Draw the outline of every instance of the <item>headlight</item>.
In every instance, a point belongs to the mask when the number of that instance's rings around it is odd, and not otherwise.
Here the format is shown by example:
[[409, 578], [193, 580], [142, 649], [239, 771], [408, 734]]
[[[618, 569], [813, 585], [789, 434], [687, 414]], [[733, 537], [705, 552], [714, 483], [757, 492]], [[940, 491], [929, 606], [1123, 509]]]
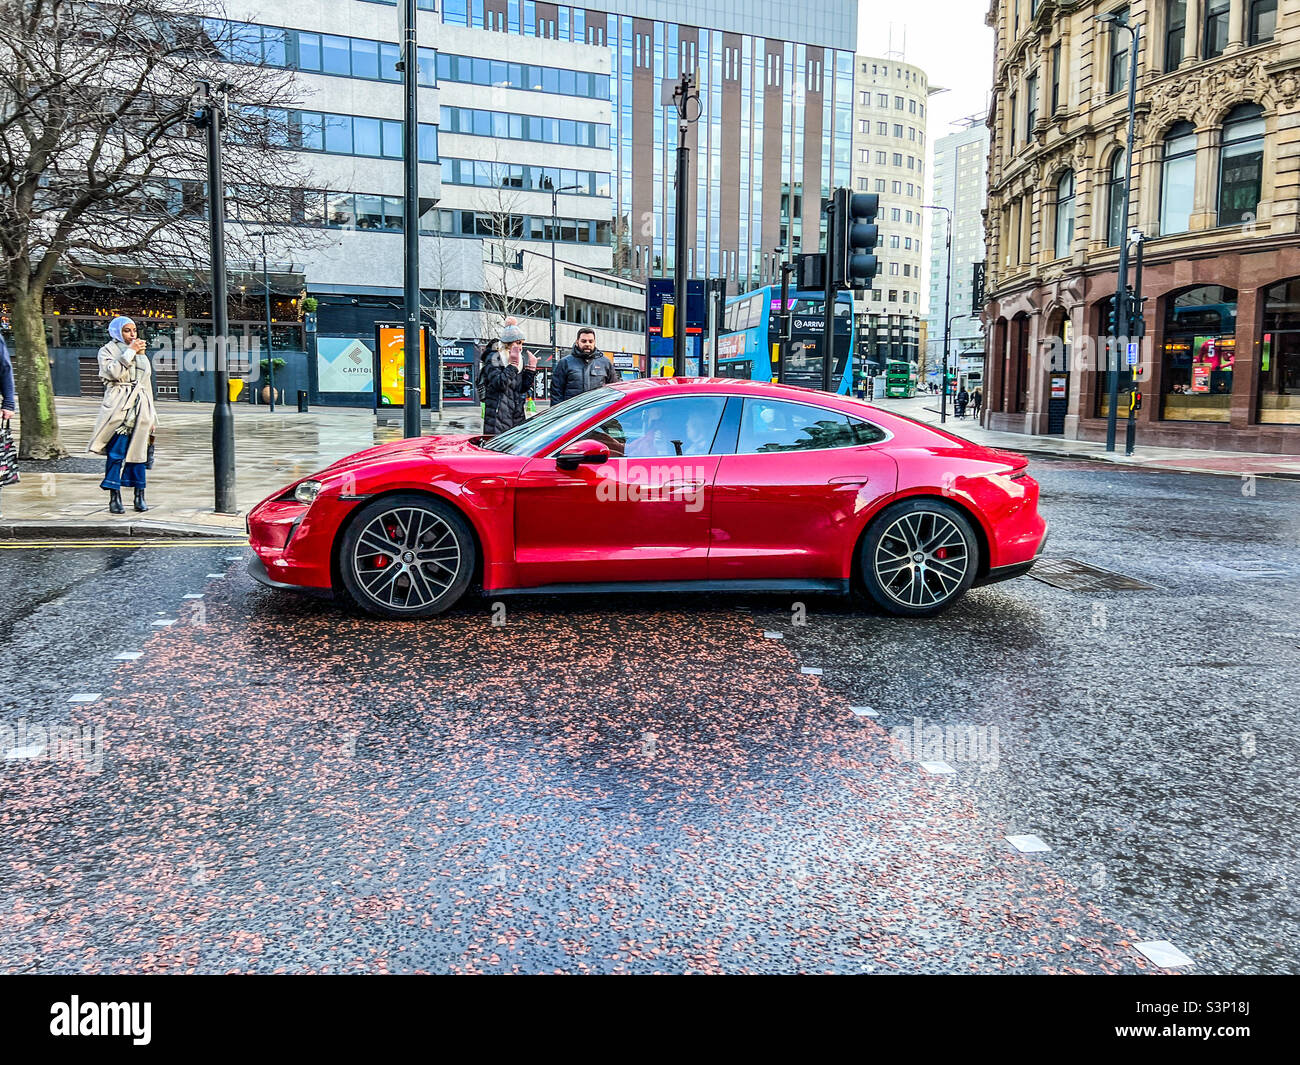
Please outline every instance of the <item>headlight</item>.
[[301, 503], [310, 504], [314, 501], [321, 489], [321, 482], [312, 480], [306, 480], [297, 485], [293, 493], [294, 499]]

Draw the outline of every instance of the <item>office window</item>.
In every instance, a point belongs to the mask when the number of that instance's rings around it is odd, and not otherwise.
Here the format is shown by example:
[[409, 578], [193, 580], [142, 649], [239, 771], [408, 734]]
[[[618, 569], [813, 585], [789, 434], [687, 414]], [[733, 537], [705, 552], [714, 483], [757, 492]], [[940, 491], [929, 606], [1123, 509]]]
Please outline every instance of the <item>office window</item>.
[[899, 167], [903, 166], [903, 158], [901, 153], [893, 153], [892, 159], [894, 166]]
[[887, 109], [889, 105], [889, 98], [887, 94], [877, 94], [877, 104], [880, 108]]
[[1115, 152], [1111, 165], [1108, 182], [1108, 203], [1107, 240], [1108, 246], [1117, 247], [1125, 236], [1127, 223], [1123, 207], [1123, 186], [1125, 175], [1125, 155], [1123, 151]]
[[1248, 44], [1253, 45], [1273, 40], [1276, 31], [1277, 9], [1277, 0], [1250, 0], [1248, 23]]
[[1248, 104], [1236, 107], [1225, 119], [1221, 146], [1218, 197], [1218, 225], [1236, 224], [1253, 219], [1261, 196], [1264, 141], [1264, 120], [1259, 105]]
[[1016, 148], [1017, 136], [1018, 96], [1014, 92], [1010, 94], [1008, 110], [1009, 120], [1009, 128], [1008, 147], [1010, 152], [1014, 153]]
[[[1108, 91], [1112, 94], [1125, 90], [1128, 85], [1128, 61], [1131, 41], [1129, 30], [1116, 23], [1110, 23], [1108, 30], [1109, 55], [1108, 76]], [[1127, 15], [1127, 8], [1123, 8], [1120, 13]]]
[[1216, 57], [1222, 54], [1226, 48], [1229, 38], [1230, 12], [1231, 0], [1205, 0], [1205, 9], [1203, 39], [1204, 51], [1203, 56], [1207, 59]]
[[887, 122], [877, 122], [877, 134], [882, 137], [888, 135], [889, 125]]
[[904, 98], [900, 96], [897, 96], [894, 98], [895, 102], [895, 109], [900, 110], [904, 110]]
[[887, 165], [888, 160], [887, 157], [887, 153], [883, 151], [876, 151], [876, 161], [877, 165]]
[[1051, 53], [1051, 97], [1050, 101], [1051, 113], [1055, 114], [1060, 106], [1061, 67], [1062, 53], [1062, 46], [1059, 42], [1053, 46]]
[[900, 124], [894, 124], [893, 129], [893, 135], [895, 138], [902, 139], [903, 135], [903, 126]]
[[1066, 171], [1057, 182], [1056, 191], [1055, 230], [1055, 257], [1061, 258], [1070, 254], [1074, 235], [1075, 217], [1075, 179], [1073, 171]]
[[1165, 43], [1164, 66], [1165, 72], [1171, 72], [1177, 69], [1184, 57], [1185, 49], [1187, 9], [1187, 0], [1166, 0], [1165, 19]]
[[882, 193], [886, 191], [886, 179], [875, 179], [875, 186], [874, 191], [878, 193]]
[[892, 192], [897, 195], [902, 193], [902, 181], [892, 181]]
[[1170, 129], [1163, 141], [1160, 218], [1160, 234], [1165, 235], [1186, 232], [1190, 226], [1190, 217], [1193, 208], [1197, 142], [1194, 128], [1190, 122], [1180, 122]]

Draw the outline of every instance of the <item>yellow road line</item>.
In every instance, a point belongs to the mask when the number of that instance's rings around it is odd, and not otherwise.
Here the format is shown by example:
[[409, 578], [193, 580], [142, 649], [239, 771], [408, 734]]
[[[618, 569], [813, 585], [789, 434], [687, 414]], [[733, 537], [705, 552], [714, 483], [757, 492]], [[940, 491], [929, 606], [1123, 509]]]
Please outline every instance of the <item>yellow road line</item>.
[[65, 548], [140, 547], [166, 547], [189, 548], [216, 547], [247, 547], [247, 539], [220, 539], [214, 538], [188, 539], [159, 539], [139, 538], [119, 540], [85, 540], [63, 539], [35, 540], [0, 540], [0, 549]]

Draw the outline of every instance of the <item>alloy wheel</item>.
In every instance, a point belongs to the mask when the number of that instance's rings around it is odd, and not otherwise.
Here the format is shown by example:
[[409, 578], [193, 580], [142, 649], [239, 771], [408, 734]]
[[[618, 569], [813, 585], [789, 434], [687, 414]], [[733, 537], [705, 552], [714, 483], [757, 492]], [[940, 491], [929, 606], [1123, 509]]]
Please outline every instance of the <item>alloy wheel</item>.
[[939, 605], [959, 592], [966, 578], [970, 560], [965, 538], [956, 523], [942, 513], [927, 510], [903, 514], [887, 528], [878, 542], [873, 563], [876, 579], [888, 597], [907, 607], [924, 608]]
[[420, 611], [430, 607], [445, 595], [456, 580], [462, 561], [460, 545], [453, 529], [439, 514], [417, 507], [399, 507], [379, 514], [366, 523], [356, 538], [351, 561], [353, 574], [360, 589], [378, 605], [396, 611]]

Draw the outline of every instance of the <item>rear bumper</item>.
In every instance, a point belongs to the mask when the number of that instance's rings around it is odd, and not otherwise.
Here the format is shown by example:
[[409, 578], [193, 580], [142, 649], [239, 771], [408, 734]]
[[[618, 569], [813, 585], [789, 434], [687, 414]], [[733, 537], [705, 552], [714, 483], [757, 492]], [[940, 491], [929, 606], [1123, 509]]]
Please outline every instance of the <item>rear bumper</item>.
[[986, 575], [975, 582], [975, 586], [983, 586], [1016, 578], [1029, 572], [1044, 550], [1049, 536], [1049, 528], [1045, 525], [1043, 535], [1033, 558], [1026, 562], [994, 568], [989, 571]]

